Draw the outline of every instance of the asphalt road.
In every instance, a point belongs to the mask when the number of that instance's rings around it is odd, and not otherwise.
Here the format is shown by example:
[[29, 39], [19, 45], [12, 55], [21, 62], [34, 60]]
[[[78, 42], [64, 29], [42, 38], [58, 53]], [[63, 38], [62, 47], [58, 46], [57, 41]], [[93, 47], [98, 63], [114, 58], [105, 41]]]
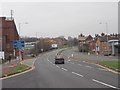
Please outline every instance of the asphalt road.
[[[72, 60], [68, 58], [65, 59], [65, 64], [59, 64], [55, 65], [54, 62], [54, 58], [57, 51], [54, 51], [47, 53], [38, 58], [35, 63], [35, 69], [27, 73], [20, 75], [7, 79], [3, 80], [2, 82], [3, 88], [118, 88], [118, 75], [116, 74], [114, 74], [105, 69], [104, 69], [92, 64], [88, 64], [81, 60], [80, 61]], [[67, 52], [63, 54], [65, 54], [65, 55], [69, 55], [68, 54]]]

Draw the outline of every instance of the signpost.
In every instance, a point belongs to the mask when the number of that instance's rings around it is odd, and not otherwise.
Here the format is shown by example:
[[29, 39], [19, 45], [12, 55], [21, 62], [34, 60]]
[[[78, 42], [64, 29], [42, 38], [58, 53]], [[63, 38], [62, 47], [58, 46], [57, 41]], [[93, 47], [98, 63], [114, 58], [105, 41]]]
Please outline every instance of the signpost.
[[[22, 51], [22, 47], [23, 49], [25, 46], [25, 41], [21, 40], [16, 40], [13, 42], [14, 48], [15, 48], [19, 50], [19, 61], [21, 58], [21, 53], [24, 53]], [[23, 55], [24, 54], [22, 54], [22, 55]], [[22, 57], [23, 59], [23, 56]]]
[[25, 47], [25, 41], [20, 40], [16, 40], [12, 43], [14, 43], [13, 46], [14, 44], [14, 48], [23, 49], [21, 48]]

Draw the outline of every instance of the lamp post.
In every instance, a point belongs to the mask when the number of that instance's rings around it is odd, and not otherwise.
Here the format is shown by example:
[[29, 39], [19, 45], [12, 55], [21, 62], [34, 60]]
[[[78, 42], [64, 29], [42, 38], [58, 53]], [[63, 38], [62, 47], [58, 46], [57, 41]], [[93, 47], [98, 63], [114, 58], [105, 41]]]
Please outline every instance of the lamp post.
[[2, 61], [3, 58], [2, 53], [2, 19], [0, 19], [0, 45], [1, 43], [0, 48], [0, 50], [1, 54], [0, 52], [1, 56], [0, 55]]
[[[1, 31], [0, 34], [1, 32], [0, 43], [1, 44], [0, 47], [1, 45], [0, 50], [1, 54], [0, 52], [1, 56], [0, 56], [2, 61], [3, 58], [2, 53], [2, 29]], [[0, 26], [0, 28], [1, 28], [1, 27]]]
[[21, 25], [24, 24], [28, 24], [28, 22], [24, 22], [26, 23], [19, 23], [19, 39], [20, 41], [20, 36], [21, 32], [20, 34], [21, 29]]
[[106, 29], [107, 37], [106, 36], [107, 40], [107, 48], [106, 46], [107, 50], [107, 55], [108, 53], [108, 23], [107, 22], [103, 23], [101, 22], [98, 24], [105, 24], [106, 25]]
[[[19, 42], [21, 40], [20, 37], [20, 36], [21, 32], [20, 34], [21, 29], [21, 25], [24, 24], [28, 24], [28, 22], [24, 22], [26, 23], [19, 23]], [[21, 58], [21, 56], [20, 47], [19, 49], [19, 62]]]
[[[36, 51], [35, 49], [36, 53], [37, 56], [38, 51], [37, 53], [38, 47], [37, 49], [38, 45], [37, 47], [37, 41], [38, 33], [42, 33], [40, 32], [36, 32], [36, 49], [35, 47]], [[40, 49], [42, 53], [43, 51], [43, 47], [42, 38], [40, 38], [40, 44], [41, 48]]]

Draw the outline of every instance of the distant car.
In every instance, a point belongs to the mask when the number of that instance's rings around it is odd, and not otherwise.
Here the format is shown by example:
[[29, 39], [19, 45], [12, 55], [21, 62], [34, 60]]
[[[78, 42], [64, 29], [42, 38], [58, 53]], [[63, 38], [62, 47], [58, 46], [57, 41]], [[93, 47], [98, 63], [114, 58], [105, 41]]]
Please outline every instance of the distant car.
[[62, 56], [58, 55], [56, 56], [55, 57], [55, 64], [64, 64], [64, 58]]

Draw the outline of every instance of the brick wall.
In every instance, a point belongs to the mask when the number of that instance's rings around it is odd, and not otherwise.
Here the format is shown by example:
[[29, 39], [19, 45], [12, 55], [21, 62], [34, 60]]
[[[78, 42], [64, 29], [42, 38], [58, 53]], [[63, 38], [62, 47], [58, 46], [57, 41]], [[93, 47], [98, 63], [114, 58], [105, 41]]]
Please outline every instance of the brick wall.
[[2, 20], [2, 48], [5, 53], [6, 58], [8, 54], [9, 56], [9, 54], [13, 55], [14, 51], [13, 42], [15, 40], [19, 40], [19, 36], [17, 30], [14, 20], [15, 19], [10, 20], [6, 20], [6, 17], [0, 17]]

